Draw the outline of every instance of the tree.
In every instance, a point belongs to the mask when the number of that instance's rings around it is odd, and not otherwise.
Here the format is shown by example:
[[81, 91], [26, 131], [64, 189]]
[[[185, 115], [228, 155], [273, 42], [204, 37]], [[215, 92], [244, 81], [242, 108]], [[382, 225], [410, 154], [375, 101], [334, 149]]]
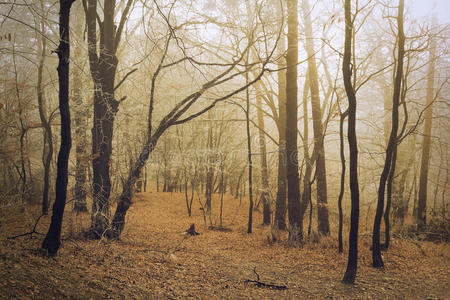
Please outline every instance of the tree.
[[343, 63], [342, 67], [344, 84], [349, 103], [348, 112], [348, 139], [350, 155], [350, 170], [349, 170], [351, 198], [351, 218], [349, 238], [349, 250], [347, 268], [342, 282], [348, 284], [354, 284], [357, 270], [358, 250], [358, 238], [359, 216], [359, 196], [358, 173], [358, 152], [356, 132], [356, 104], [357, 106], [355, 91], [352, 81], [352, 71], [351, 67], [352, 51], [352, 43], [354, 20], [352, 16], [350, 0], [345, 0], [345, 35]]
[[[248, 28], [245, 35], [246, 44], [243, 49], [235, 49], [236, 53], [233, 53], [231, 62], [223, 63], [204, 63], [189, 56], [182, 50], [183, 57], [171, 63], [166, 63], [167, 55], [171, 41], [179, 39], [176, 32], [183, 27], [172, 25], [170, 18], [163, 14], [162, 10], [157, 6], [159, 13], [166, 23], [169, 30], [164, 43], [162, 54], [151, 80], [149, 107], [147, 118], [146, 140], [127, 177], [124, 182], [117, 207], [111, 225], [111, 230], [106, 233], [108, 237], [118, 239], [125, 225], [125, 216], [130, 206], [133, 193], [133, 187], [142, 169], [161, 136], [171, 127], [183, 124], [200, 116], [212, 109], [218, 104], [246, 90], [252, 85], [260, 80], [267, 70], [267, 66], [271, 61], [281, 34], [278, 30], [272, 33], [273, 41], [270, 48], [265, 43], [263, 50], [265, 56], [258, 55], [258, 61], [245, 63], [250, 50], [259, 39], [269, 41], [270, 37], [266, 28], [259, 33], [255, 31], [255, 27]], [[173, 107], [161, 119], [158, 125], [154, 127], [153, 121], [156, 81], [162, 70], [176, 66], [181, 63], [186, 61], [193, 64], [197, 67], [206, 66], [216, 66], [220, 68], [213, 77], [204, 81], [197, 90], [192, 91], [185, 97], [177, 101]], [[214, 88], [219, 88], [225, 83], [229, 83], [236, 77], [246, 73], [250, 74], [257, 69], [257, 76], [250, 78], [248, 82], [234, 86], [218, 95], [214, 95], [212, 100], [203, 106], [195, 107], [201, 97]], [[256, 14], [254, 17], [258, 26], [265, 26], [261, 19], [261, 14]], [[257, 5], [256, 10], [260, 12], [261, 6]], [[195, 108], [194, 112], [190, 111], [191, 106]], [[208, 22], [215, 22], [210, 18]]]
[[[245, 110], [246, 122], [247, 146], [248, 166], [248, 171], [249, 193], [249, 215], [248, 220], [247, 233], [252, 233], [253, 211], [253, 205], [254, 207], [253, 198], [253, 178], [252, 174], [253, 172], [252, 151], [251, 144], [250, 121], [250, 99], [249, 90], [247, 87], [246, 92], [246, 106]], [[246, 75], [246, 85], [250, 84], [249, 83], [249, 75], [247, 71]], [[248, 64], [248, 55], [247, 53], [246, 63]]]
[[297, 15], [298, 11], [297, 4], [297, 0], [288, 0], [287, 3], [288, 18], [287, 22], [288, 26], [288, 38], [286, 80], [286, 170], [288, 198], [288, 212], [290, 228], [290, 238], [294, 240], [301, 240], [302, 229], [303, 225], [300, 221], [300, 199], [299, 180], [298, 161], [297, 138], [297, 93], [298, 95], [297, 78], [298, 48], [298, 19]]
[[[341, 171], [340, 184], [340, 190], [338, 198], [338, 211], [339, 215], [338, 234], [338, 249], [339, 253], [343, 253], [343, 236], [342, 238], [343, 230], [343, 217], [342, 202], [344, 194], [345, 176], [346, 168], [346, 164], [344, 148], [344, 124], [345, 120], [348, 115], [348, 110], [342, 112], [339, 105], [340, 118], [339, 123], [339, 127], [340, 149]], [[338, 101], [339, 104], [339, 98]]]
[[97, 0], [82, 0], [86, 14], [89, 62], [92, 79], [94, 83], [94, 113], [92, 133], [92, 144], [93, 198], [90, 234], [95, 238], [101, 238], [109, 226], [110, 212], [110, 205], [109, 201], [111, 189], [110, 168], [114, 123], [115, 117], [119, 108], [120, 100], [115, 99], [115, 91], [121, 83], [115, 86], [115, 80], [118, 61], [116, 54], [124, 27], [133, 1], [127, 0], [126, 5], [120, 17], [119, 25], [115, 25], [116, 1], [105, 1], [103, 9], [103, 19], [100, 23], [100, 44], [97, 51], [97, 21], [99, 17], [97, 9]]
[[[40, 58], [38, 66], [37, 91], [37, 95], [39, 115], [44, 131], [43, 135], [44, 143], [42, 158], [44, 169], [44, 179], [42, 203], [42, 214], [48, 214], [49, 202], [48, 195], [49, 193], [51, 160], [53, 156], [53, 139], [51, 126], [46, 116], [45, 107], [45, 100], [43, 84], [43, 71], [45, 63], [45, 56], [47, 41], [42, 35], [38, 35], [38, 52], [40, 52]], [[45, 21], [44, 17], [41, 17], [39, 27], [40, 31], [43, 31], [45, 26]], [[44, 7], [43, 1], [41, 0], [40, 4], [42, 11]]]
[[261, 181], [262, 187], [261, 196], [261, 200], [263, 204], [263, 225], [269, 225], [271, 222], [271, 212], [269, 192], [268, 172], [267, 159], [266, 141], [265, 136], [265, 130], [264, 119], [262, 110], [261, 89], [258, 87], [260, 83], [259, 81], [255, 86], [256, 88], [256, 94], [258, 127], [259, 143], [261, 170]]
[[[72, 73], [72, 81], [73, 85], [72, 92], [72, 100], [74, 112], [74, 126], [75, 132], [74, 136], [76, 161], [75, 172], [74, 203], [73, 210], [78, 213], [83, 212], [87, 212], [86, 193], [86, 172], [88, 160], [87, 159], [86, 123], [87, 113], [86, 105], [83, 101], [83, 96], [82, 92], [83, 88], [82, 75], [83, 71], [82, 54], [82, 46], [80, 42], [78, 42], [74, 51], [74, 61], [76, 61], [76, 65]], [[80, 38], [83, 32], [83, 23], [79, 18], [75, 26], [75, 31]], [[75, 5], [75, 15], [78, 16], [77, 12], [80, 10]]]
[[318, 232], [325, 235], [329, 235], [330, 231], [328, 215], [327, 196], [327, 190], [324, 143], [324, 138], [322, 122], [322, 112], [320, 103], [318, 74], [317, 70], [313, 37], [312, 32], [311, 12], [308, 0], [304, 0], [302, 6], [303, 16], [305, 24], [305, 31], [306, 39], [305, 43], [306, 47], [306, 51], [308, 58], [308, 72], [309, 86], [311, 93], [311, 103], [313, 120], [314, 142], [314, 149], [316, 153], [316, 160], [317, 198], [318, 220]]
[[431, 142], [431, 135], [433, 112], [434, 90], [434, 72], [436, 55], [435, 52], [435, 45], [431, 39], [429, 50], [429, 62], [427, 80], [426, 105], [424, 120], [423, 138], [422, 145], [422, 152], [420, 168], [419, 183], [419, 192], [417, 212], [417, 220], [418, 228], [422, 230], [425, 229], [427, 222], [427, 193], [428, 177]]
[[[282, 230], [286, 229], [286, 189], [287, 185], [286, 176], [286, 155], [285, 151], [286, 143], [286, 73], [285, 66], [286, 68], [285, 53], [285, 39], [283, 37], [278, 44], [278, 52], [280, 57], [277, 62], [278, 69], [277, 74], [278, 91], [277, 95], [278, 101], [278, 119], [277, 126], [279, 135], [278, 142], [278, 159], [277, 190], [277, 194], [275, 212], [275, 218], [274, 223], [277, 228]], [[282, 5], [277, 6], [277, 12], [283, 20], [284, 13]], [[280, 25], [284, 28], [284, 23]]]
[[393, 176], [395, 169], [395, 161], [397, 150], [397, 137], [399, 120], [398, 111], [402, 87], [403, 69], [404, 49], [405, 37], [403, 27], [403, 20], [404, 0], [399, 0], [397, 21], [398, 33], [398, 44], [397, 65], [395, 75], [392, 108], [392, 121], [391, 130], [387, 147], [384, 167], [380, 179], [378, 191], [378, 198], [372, 238], [372, 259], [373, 266], [379, 268], [383, 267], [383, 263], [381, 254], [380, 239], [380, 231], [381, 219], [383, 214], [386, 183], [389, 176]]
[[69, 111], [69, 69], [70, 47], [70, 33], [69, 29], [70, 15], [70, 10], [74, 0], [60, 0], [60, 7], [59, 28], [60, 42], [57, 51], [59, 62], [58, 66], [59, 96], [59, 107], [61, 119], [61, 141], [57, 165], [57, 175], [55, 187], [55, 201], [53, 207], [53, 212], [49, 229], [42, 244], [42, 248], [48, 251], [49, 255], [55, 255], [60, 247], [60, 240], [63, 216], [66, 202], [68, 177], [68, 161], [71, 148], [70, 109]]

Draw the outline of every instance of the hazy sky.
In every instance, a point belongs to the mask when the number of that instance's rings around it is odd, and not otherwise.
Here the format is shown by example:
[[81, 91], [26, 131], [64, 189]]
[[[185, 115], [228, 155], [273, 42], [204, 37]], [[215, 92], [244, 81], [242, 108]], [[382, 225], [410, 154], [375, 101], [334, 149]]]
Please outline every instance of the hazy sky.
[[434, 11], [440, 23], [450, 23], [450, 0], [405, 0], [405, 6], [410, 10], [411, 14], [417, 17], [424, 17], [430, 14]]

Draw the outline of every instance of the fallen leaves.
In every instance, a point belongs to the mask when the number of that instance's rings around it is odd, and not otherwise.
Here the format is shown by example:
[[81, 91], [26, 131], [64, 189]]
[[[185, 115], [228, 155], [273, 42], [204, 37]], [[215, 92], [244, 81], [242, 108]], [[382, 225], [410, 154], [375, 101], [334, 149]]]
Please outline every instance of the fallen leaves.
[[[253, 235], [246, 232], [247, 208], [230, 198], [224, 198], [223, 224], [231, 231], [210, 230], [204, 223], [201, 212], [194, 206], [192, 218], [187, 217], [183, 194], [145, 193], [131, 207], [124, 232], [120, 241], [93, 241], [84, 239], [75, 235], [64, 242], [60, 254], [54, 259], [45, 258], [32, 250], [40, 247], [40, 237], [31, 239], [27, 237], [8, 241], [4, 237], [29, 230], [23, 223], [23, 216], [17, 212], [1, 212], [9, 216], [2, 219], [0, 246], [0, 294], [7, 298], [124, 298], [198, 298], [202, 299], [223, 298], [273, 298], [318, 299], [391, 298], [425, 299], [429, 296], [445, 298], [450, 292], [442, 283], [449, 282], [450, 272], [447, 266], [450, 253], [448, 244], [419, 243], [404, 239], [394, 239], [391, 249], [384, 254], [386, 269], [382, 271], [371, 268], [371, 254], [368, 248], [370, 236], [362, 236], [360, 242], [360, 256], [357, 283], [353, 286], [347, 286], [340, 283], [346, 264], [346, 253], [338, 254], [336, 238], [322, 238], [319, 243], [306, 243], [301, 247], [293, 246], [287, 242], [287, 233], [281, 231], [278, 242], [268, 244], [266, 237], [266, 228], [255, 224]], [[192, 222], [196, 224], [198, 236], [180, 235]], [[51, 218], [45, 217], [36, 229], [44, 233]], [[89, 226], [89, 215], [84, 215], [78, 222], [80, 228]], [[72, 213], [68, 211], [65, 216], [65, 237], [69, 234], [68, 222]], [[287, 289], [263, 288], [264, 284], [282, 286]], [[218, 206], [213, 206], [213, 220], [218, 212]], [[259, 212], [255, 212], [255, 221], [262, 219]], [[261, 278], [255, 278], [254, 267]], [[218, 204], [217, 199], [213, 199], [213, 204]]]

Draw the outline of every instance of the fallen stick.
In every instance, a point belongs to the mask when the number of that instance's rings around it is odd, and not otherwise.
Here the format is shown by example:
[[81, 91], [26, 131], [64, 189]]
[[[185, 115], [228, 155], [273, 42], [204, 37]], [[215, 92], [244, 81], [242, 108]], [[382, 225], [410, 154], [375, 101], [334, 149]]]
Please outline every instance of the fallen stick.
[[284, 285], [278, 285], [270, 283], [267, 283], [260, 281], [260, 277], [258, 273], [256, 271], [256, 267], [254, 267], [253, 271], [257, 277], [257, 280], [252, 280], [248, 279], [243, 282], [248, 283], [253, 283], [257, 286], [260, 287], [264, 287], [279, 290], [284, 290], [288, 289], [288, 287]]

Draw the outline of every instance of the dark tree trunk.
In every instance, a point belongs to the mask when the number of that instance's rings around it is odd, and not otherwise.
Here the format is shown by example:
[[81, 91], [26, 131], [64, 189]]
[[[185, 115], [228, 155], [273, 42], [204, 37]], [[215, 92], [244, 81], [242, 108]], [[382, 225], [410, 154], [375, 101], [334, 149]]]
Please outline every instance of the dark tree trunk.
[[348, 110], [344, 111], [346, 112], [340, 113], [340, 129], [339, 133], [340, 139], [340, 153], [341, 167], [340, 190], [338, 199], [339, 221], [338, 237], [339, 249], [339, 253], [343, 253], [343, 239], [342, 235], [343, 227], [343, 219], [342, 202], [344, 193], [345, 179], [346, 165], [344, 147], [344, 123], [345, 119], [348, 115]]
[[50, 227], [46, 235], [42, 245], [43, 249], [47, 250], [50, 255], [55, 255], [60, 247], [60, 240], [63, 216], [66, 202], [68, 175], [68, 162], [71, 146], [70, 113], [69, 106], [69, 69], [70, 47], [70, 37], [69, 28], [70, 10], [73, 0], [60, 0], [60, 8], [59, 27], [60, 43], [57, 52], [59, 60], [58, 68], [59, 92], [59, 107], [61, 119], [61, 141], [57, 165], [57, 175], [55, 189], [56, 193]]
[[[246, 118], [246, 125], [247, 141], [248, 159], [249, 193], [249, 213], [248, 220], [247, 233], [252, 233], [253, 205], [252, 178], [252, 173], [253, 169], [252, 160], [251, 139], [250, 128], [250, 115], [249, 117], [250, 109], [250, 99], [249, 90], [247, 87], [246, 92], [246, 108], [245, 112]], [[246, 73], [246, 85], [249, 82], [248, 73]], [[248, 62], [248, 56], [247, 59]]]
[[396, 165], [397, 157], [397, 153], [395, 150], [392, 157], [391, 169], [387, 180], [387, 198], [386, 207], [383, 218], [384, 218], [385, 228], [385, 242], [382, 246], [382, 248], [386, 250], [389, 248], [390, 240], [390, 215], [392, 199], [392, 185], [395, 174]]
[[349, 103], [348, 114], [348, 139], [350, 154], [350, 171], [351, 211], [351, 218], [349, 238], [349, 250], [347, 267], [343, 279], [343, 283], [352, 284], [355, 282], [357, 270], [358, 252], [358, 238], [359, 216], [359, 201], [358, 166], [358, 152], [356, 132], [356, 97], [354, 88], [352, 84], [352, 73], [351, 66], [353, 25], [350, 0], [345, 0], [345, 44], [343, 62], [343, 76], [345, 88]]
[[[211, 121], [208, 128], [207, 139], [207, 147], [208, 151], [207, 156], [207, 169], [205, 181], [205, 188], [206, 206], [207, 212], [210, 213], [212, 208], [212, 197], [213, 189], [214, 171], [214, 167], [215, 161], [213, 152], [213, 135], [212, 124]], [[208, 114], [208, 118], [211, 119], [213, 118], [211, 110]]]
[[319, 92], [319, 83], [316, 63], [315, 58], [315, 53], [312, 32], [312, 26], [310, 14], [311, 12], [308, 0], [304, 0], [302, 9], [305, 22], [306, 45], [306, 49], [308, 60], [309, 85], [311, 93], [311, 101], [313, 122], [314, 138], [314, 147], [317, 156], [316, 159], [317, 200], [318, 220], [318, 233], [329, 236], [330, 232], [327, 198], [327, 190], [326, 175], [325, 158], [324, 141], [322, 121], [322, 115]]
[[92, 152], [93, 158], [92, 162], [93, 174], [93, 200], [91, 222], [91, 232], [93, 237], [100, 238], [109, 227], [110, 213], [110, 194], [111, 190], [110, 169], [110, 162], [112, 151], [112, 145], [114, 122], [119, 106], [119, 102], [114, 97], [115, 88], [114, 83], [118, 60], [115, 54], [117, 50], [124, 25], [133, 0], [128, 0], [125, 8], [120, 19], [119, 27], [114, 23], [115, 9], [115, 1], [106, 1], [103, 9], [104, 17], [100, 27], [100, 53], [98, 57], [97, 52], [97, 31], [96, 27], [97, 19], [97, 0], [88, 0], [87, 15], [88, 44], [89, 60], [92, 78], [94, 83], [94, 116], [92, 132]]
[[297, 15], [298, 11], [297, 4], [297, 0], [287, 0], [288, 20], [288, 41], [287, 60], [286, 83], [286, 155], [287, 163], [286, 170], [288, 197], [288, 210], [290, 229], [290, 239], [295, 240], [301, 240], [301, 234], [303, 225], [300, 221], [300, 197], [299, 182], [298, 161], [297, 138], [297, 92], [298, 94], [297, 77], [298, 47], [298, 19]]
[[384, 167], [380, 179], [378, 194], [378, 199], [373, 231], [372, 244], [372, 263], [374, 267], [380, 268], [384, 265], [382, 261], [380, 239], [380, 230], [381, 220], [383, 213], [386, 184], [389, 174], [391, 171], [393, 159], [396, 155], [397, 147], [398, 117], [398, 112], [401, 89], [403, 72], [404, 45], [405, 39], [403, 28], [403, 16], [404, 0], [399, 0], [398, 15], [397, 19], [398, 29], [398, 44], [397, 67], [395, 76], [393, 96], [392, 107], [392, 126], [387, 148]]
[[[44, 149], [42, 155], [42, 160], [44, 168], [44, 181], [42, 203], [42, 214], [48, 214], [49, 205], [49, 201], [48, 197], [49, 193], [49, 178], [51, 165], [51, 161], [53, 154], [53, 149], [52, 130], [50, 125], [45, 115], [45, 107], [44, 90], [42, 85], [43, 77], [43, 69], [45, 61], [46, 43], [46, 38], [41, 38], [39, 46], [40, 50], [40, 59], [38, 67], [37, 92], [37, 96], [39, 113], [40, 118], [44, 131], [43, 135], [44, 139], [43, 143], [44, 145]], [[42, 31], [44, 28], [43, 19], [40, 26]]]
[[428, 180], [429, 162], [431, 146], [431, 135], [433, 111], [434, 85], [435, 48], [434, 42], [431, 42], [429, 53], [429, 58], [430, 60], [428, 72], [427, 87], [427, 92], [426, 96], [427, 100], [427, 106], [424, 117], [425, 121], [423, 134], [422, 153], [419, 180], [419, 193], [417, 207], [417, 220], [418, 228], [421, 230], [425, 229], [427, 222], [427, 188]]

